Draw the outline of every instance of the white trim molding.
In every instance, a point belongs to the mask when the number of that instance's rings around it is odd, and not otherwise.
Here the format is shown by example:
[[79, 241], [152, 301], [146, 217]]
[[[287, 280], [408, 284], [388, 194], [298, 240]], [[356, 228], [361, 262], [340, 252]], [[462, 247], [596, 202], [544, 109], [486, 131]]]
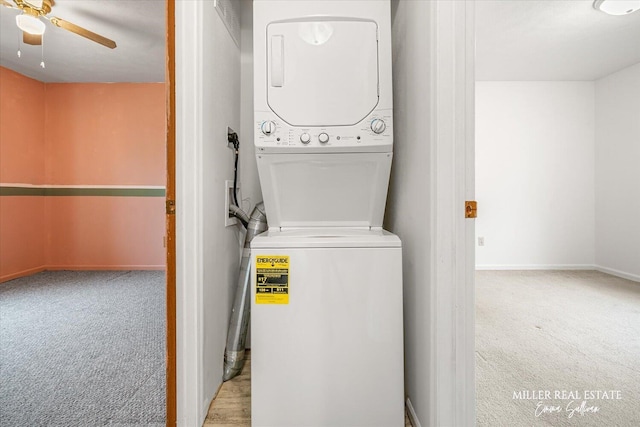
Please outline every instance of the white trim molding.
[[201, 303], [203, 292], [203, 174], [202, 154], [204, 141], [202, 131], [203, 56], [204, 2], [186, 1], [177, 1], [175, 5], [176, 44], [176, 335], [177, 395], [177, 425], [187, 427], [202, 426], [207, 408], [203, 407], [203, 308]]
[[433, 95], [430, 116], [432, 125], [431, 144], [431, 234], [432, 238], [430, 320], [431, 349], [429, 418], [426, 424], [434, 426], [474, 426], [475, 420], [474, 276], [475, 254], [474, 239], [475, 229], [473, 220], [465, 219], [465, 200], [474, 200], [474, 85], [474, 42], [475, 10], [473, 1], [432, 1], [431, 6], [431, 69]]
[[602, 266], [599, 265], [587, 264], [524, 264], [522, 265], [477, 265], [475, 269], [478, 271], [539, 271], [543, 270], [550, 271], [596, 271], [633, 281], [640, 282], [640, 276], [630, 273]]
[[618, 270], [597, 265], [593, 267], [598, 271], [607, 274], [615, 276], [636, 282], [640, 282], [640, 276]]
[[408, 416], [413, 427], [422, 427], [422, 426], [418, 418], [414, 408], [409, 398], [407, 398], [406, 401], [406, 405]]
[[591, 264], [524, 264], [520, 265], [507, 264], [503, 265], [476, 265], [475, 269], [479, 271], [484, 270], [596, 270], [595, 266]]

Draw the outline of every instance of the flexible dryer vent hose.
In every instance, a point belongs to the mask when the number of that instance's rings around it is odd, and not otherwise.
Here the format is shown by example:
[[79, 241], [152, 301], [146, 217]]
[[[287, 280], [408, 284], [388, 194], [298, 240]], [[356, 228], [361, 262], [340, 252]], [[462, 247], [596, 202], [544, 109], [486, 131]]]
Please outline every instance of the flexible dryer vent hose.
[[229, 213], [239, 220], [245, 228], [247, 228], [250, 218], [242, 209], [235, 205], [230, 205], [229, 208]]
[[254, 237], [267, 230], [267, 220], [263, 203], [258, 203], [252, 212], [248, 222], [239, 274], [234, 301], [232, 309], [224, 359], [224, 369], [223, 380], [228, 381], [240, 373], [244, 364], [245, 347], [250, 313], [250, 296], [251, 262], [250, 244]]

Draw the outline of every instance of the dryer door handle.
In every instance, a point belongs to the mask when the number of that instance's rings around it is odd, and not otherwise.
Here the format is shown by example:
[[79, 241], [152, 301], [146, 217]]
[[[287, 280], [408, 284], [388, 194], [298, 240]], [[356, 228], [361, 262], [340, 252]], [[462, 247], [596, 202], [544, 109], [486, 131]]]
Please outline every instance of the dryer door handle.
[[270, 60], [271, 64], [271, 87], [282, 87], [284, 78], [284, 35], [275, 35], [271, 37], [271, 56]]

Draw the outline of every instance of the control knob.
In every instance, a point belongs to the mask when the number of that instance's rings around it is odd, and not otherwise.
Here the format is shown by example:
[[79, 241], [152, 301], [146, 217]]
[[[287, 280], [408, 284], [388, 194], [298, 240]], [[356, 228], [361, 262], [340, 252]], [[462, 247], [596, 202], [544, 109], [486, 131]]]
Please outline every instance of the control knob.
[[303, 133], [300, 137], [300, 141], [305, 145], [309, 143], [311, 139], [311, 136], [307, 133]]
[[324, 133], [320, 133], [318, 137], [319, 142], [325, 144], [323, 143], [327, 143], [329, 140], [329, 136], [328, 134], [323, 132]]
[[371, 129], [374, 133], [379, 134], [383, 133], [386, 129], [386, 125], [384, 121], [381, 119], [373, 119], [371, 123]]
[[274, 133], [276, 129], [276, 125], [275, 122], [271, 121], [264, 121], [261, 126], [261, 130], [263, 134], [268, 136]]

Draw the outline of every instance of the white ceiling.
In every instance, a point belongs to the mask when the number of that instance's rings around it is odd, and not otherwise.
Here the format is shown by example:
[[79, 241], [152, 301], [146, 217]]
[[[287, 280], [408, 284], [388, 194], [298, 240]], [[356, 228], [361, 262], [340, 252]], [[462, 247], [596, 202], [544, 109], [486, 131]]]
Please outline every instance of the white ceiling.
[[[592, 0], [477, 0], [476, 5], [476, 79], [481, 80], [594, 80], [626, 67], [640, 62], [640, 11], [626, 16], [610, 16], [592, 9]], [[21, 44], [22, 58], [17, 57], [18, 41], [21, 34], [15, 24], [16, 11], [0, 6], [0, 65], [44, 82], [161, 82], [165, 80], [165, 0], [57, 0], [50, 15], [59, 17], [116, 41], [118, 47], [112, 50], [48, 23], [44, 39], [45, 69], [40, 68], [41, 47]]]
[[44, 51], [45, 69], [40, 68], [41, 47], [21, 44], [22, 55], [18, 59], [17, 52], [21, 34], [14, 21], [19, 11], [0, 6], [0, 65], [44, 82], [165, 82], [165, 50], [166, 28], [165, 17], [166, 11], [165, 0], [56, 0], [49, 15], [64, 19], [115, 41], [118, 46], [113, 50], [58, 27], [45, 20]]
[[640, 62], [640, 11], [624, 16], [611, 16], [592, 9], [593, 0], [504, 0], [500, 1], [478, 0], [476, 4], [476, 80], [520, 80], [525, 81], [548, 80], [594, 80]]

